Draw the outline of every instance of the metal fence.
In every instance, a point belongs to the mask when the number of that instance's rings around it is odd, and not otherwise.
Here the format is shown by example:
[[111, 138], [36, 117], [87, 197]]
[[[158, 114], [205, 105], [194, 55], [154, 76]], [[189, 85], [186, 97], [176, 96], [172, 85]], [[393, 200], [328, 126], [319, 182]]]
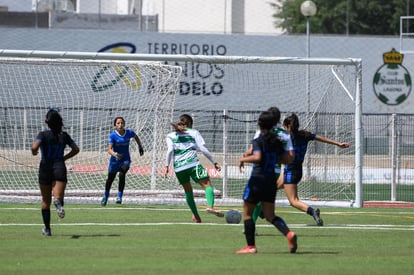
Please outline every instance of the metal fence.
[[[389, 115], [379, 114], [363, 114], [363, 130], [364, 134], [363, 153], [363, 201], [401, 201], [414, 202], [414, 115], [400, 114]], [[228, 139], [228, 153], [234, 155], [235, 161], [249, 144], [256, 130], [256, 122], [259, 112], [249, 112], [231, 111], [230, 115], [232, 120], [227, 129]], [[175, 110], [177, 114], [188, 113], [194, 117], [195, 126], [202, 134], [206, 142], [207, 148], [219, 155], [223, 153], [223, 111], [215, 111]], [[0, 111], [0, 130], [10, 136], [14, 130], [21, 132], [21, 128], [16, 125], [9, 125], [7, 108]], [[333, 126], [328, 124], [318, 124], [316, 132], [325, 136], [334, 137]], [[19, 139], [6, 139], [0, 138], [0, 144], [2, 151], [10, 147], [12, 151]], [[325, 151], [323, 146], [310, 146], [308, 154], [322, 156], [334, 153]], [[95, 136], [97, 140], [105, 140], [108, 131], [95, 131], [95, 135], [102, 135], [102, 137]], [[341, 136], [353, 136], [353, 128], [342, 130]], [[26, 139], [24, 147], [29, 148], [30, 141]], [[27, 124], [27, 132], [34, 127]], [[352, 162], [352, 151], [348, 156]], [[281, 113], [283, 117], [288, 114]]]
[[[380, 114], [363, 114], [363, 197], [363, 201], [401, 201], [414, 202], [414, 115], [406, 114], [396, 114], [392, 115]], [[203, 134], [208, 148], [215, 152], [221, 152], [223, 144], [222, 112], [214, 111], [202, 111], [196, 112], [188, 110], [195, 119], [195, 127]], [[228, 130], [229, 140], [238, 140], [229, 145], [228, 152], [243, 152], [256, 131], [256, 122], [259, 112], [232, 112], [233, 122]], [[333, 138], [335, 135], [332, 124], [319, 124], [316, 133]], [[323, 146], [316, 144], [309, 149], [308, 154], [321, 155], [325, 154]], [[353, 129], [343, 129], [341, 135], [352, 135]], [[187, 112], [182, 110], [178, 113]], [[282, 114], [283, 117], [288, 114]]]

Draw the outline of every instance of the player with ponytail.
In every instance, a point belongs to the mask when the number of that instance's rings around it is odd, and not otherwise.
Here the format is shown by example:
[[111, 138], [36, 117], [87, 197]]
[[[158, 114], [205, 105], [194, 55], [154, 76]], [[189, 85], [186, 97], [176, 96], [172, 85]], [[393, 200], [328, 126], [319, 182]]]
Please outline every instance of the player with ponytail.
[[314, 140], [334, 145], [343, 148], [349, 148], [349, 143], [340, 142], [315, 134], [305, 130], [299, 130], [300, 125], [299, 123], [299, 119], [294, 112], [290, 116], [286, 117], [283, 123], [284, 128], [290, 132], [294, 149], [294, 161], [286, 165], [285, 166], [278, 181], [278, 188], [284, 188], [287, 197], [289, 201], [290, 205], [304, 212], [313, 217], [318, 226], [323, 226], [323, 221], [320, 217], [320, 210], [307, 205], [307, 204], [300, 200], [298, 196], [297, 186], [302, 178], [303, 172], [303, 167], [302, 167], [309, 142]]
[[244, 156], [239, 161], [239, 167], [241, 172], [245, 162], [252, 163], [252, 171], [244, 190], [243, 197], [243, 211], [244, 229], [247, 246], [237, 251], [236, 254], [250, 254], [257, 253], [255, 242], [255, 223], [252, 217], [257, 204], [261, 202], [264, 217], [268, 222], [275, 226], [287, 239], [290, 252], [295, 253], [297, 249], [297, 237], [295, 233], [290, 230], [282, 218], [275, 215], [275, 201], [277, 190], [276, 181], [278, 175], [275, 170], [276, 163], [280, 163], [285, 164], [291, 161], [287, 152], [285, 151], [282, 143], [274, 132], [274, 116], [271, 112], [265, 111], [259, 116], [258, 125], [260, 128], [260, 135], [252, 142], [252, 153]]
[[[39, 166], [39, 172], [38, 176], [40, 189], [42, 198], [41, 209], [44, 226], [42, 233], [46, 236], [51, 236], [50, 219], [50, 207], [52, 199], [52, 193], [54, 198], [53, 202], [56, 208], [57, 213], [60, 218], [64, 218], [65, 214], [64, 207], [64, 194], [67, 182], [67, 170], [65, 161], [75, 156], [79, 151], [78, 147], [67, 132], [62, 131], [63, 125], [63, 120], [57, 110], [53, 109], [47, 112], [45, 122], [48, 126], [50, 130], [40, 131], [31, 147], [32, 155], [37, 155], [40, 148], [41, 153], [41, 158]], [[64, 154], [64, 150], [67, 145], [72, 149], [69, 153]]]

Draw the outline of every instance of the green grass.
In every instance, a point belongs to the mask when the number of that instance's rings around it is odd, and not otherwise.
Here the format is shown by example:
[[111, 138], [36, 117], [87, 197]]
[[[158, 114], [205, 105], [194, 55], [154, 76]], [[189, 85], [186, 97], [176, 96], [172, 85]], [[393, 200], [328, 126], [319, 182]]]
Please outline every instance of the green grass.
[[254, 255], [236, 255], [235, 251], [246, 245], [241, 225], [227, 225], [223, 219], [202, 212], [203, 224], [192, 224], [190, 211], [185, 207], [125, 205], [120, 206], [110, 205], [104, 208], [92, 205], [66, 205], [66, 218], [58, 221], [56, 213], [52, 211], [52, 237], [41, 236], [42, 225], [39, 205], [27, 204], [0, 204], [0, 274], [171, 274], [348, 274], [413, 274], [414, 270], [413, 258], [414, 244], [414, 212], [410, 209], [351, 209], [321, 208], [322, 216], [326, 225], [322, 227], [315, 226], [311, 217], [290, 207], [279, 207], [277, 212], [298, 235], [298, 250], [296, 254], [288, 253], [287, 241], [276, 229], [259, 219], [257, 231], [260, 235], [256, 239], [258, 253]]

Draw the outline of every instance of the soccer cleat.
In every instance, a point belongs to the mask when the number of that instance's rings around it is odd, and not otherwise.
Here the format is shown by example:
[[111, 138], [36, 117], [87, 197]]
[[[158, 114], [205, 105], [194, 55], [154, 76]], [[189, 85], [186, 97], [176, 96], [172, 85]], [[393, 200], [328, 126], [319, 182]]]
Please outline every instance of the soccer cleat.
[[45, 236], [51, 236], [52, 235], [51, 232], [50, 228], [43, 228], [42, 230], [42, 234]]
[[63, 219], [65, 216], [65, 211], [62, 205], [60, 200], [56, 199], [57, 200], [53, 200], [55, 201], [53, 202], [56, 208], [57, 214], [59, 218]]
[[256, 246], [247, 246], [243, 248], [237, 251], [236, 250], [236, 254], [253, 254], [257, 253], [257, 251]]
[[197, 223], [201, 223], [201, 218], [199, 217], [195, 217], [193, 214], [192, 217], [193, 222]]
[[322, 219], [320, 217], [320, 209], [318, 208], [314, 211], [314, 215], [313, 216], [316, 222], [317, 226], [323, 226], [323, 224], [324, 224]]
[[290, 253], [296, 253], [297, 247], [297, 235], [293, 232], [291, 231], [290, 230], [286, 236], [288, 240], [288, 244], [290, 251]]
[[220, 211], [218, 211], [213, 208], [206, 208], [206, 212], [212, 214], [216, 215], [218, 217], [224, 217], [224, 213]]
[[122, 204], [122, 197], [117, 197], [116, 200], [116, 204]]
[[108, 197], [104, 196], [101, 201], [101, 206], [106, 206], [107, 204]]

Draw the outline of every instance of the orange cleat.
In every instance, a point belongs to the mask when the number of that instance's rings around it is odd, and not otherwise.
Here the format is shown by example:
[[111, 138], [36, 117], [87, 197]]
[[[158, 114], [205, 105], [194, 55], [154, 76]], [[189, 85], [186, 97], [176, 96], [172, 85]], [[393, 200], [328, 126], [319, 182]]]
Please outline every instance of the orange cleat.
[[253, 254], [257, 253], [257, 251], [256, 246], [247, 246], [243, 248], [237, 251], [236, 250], [236, 254]]

